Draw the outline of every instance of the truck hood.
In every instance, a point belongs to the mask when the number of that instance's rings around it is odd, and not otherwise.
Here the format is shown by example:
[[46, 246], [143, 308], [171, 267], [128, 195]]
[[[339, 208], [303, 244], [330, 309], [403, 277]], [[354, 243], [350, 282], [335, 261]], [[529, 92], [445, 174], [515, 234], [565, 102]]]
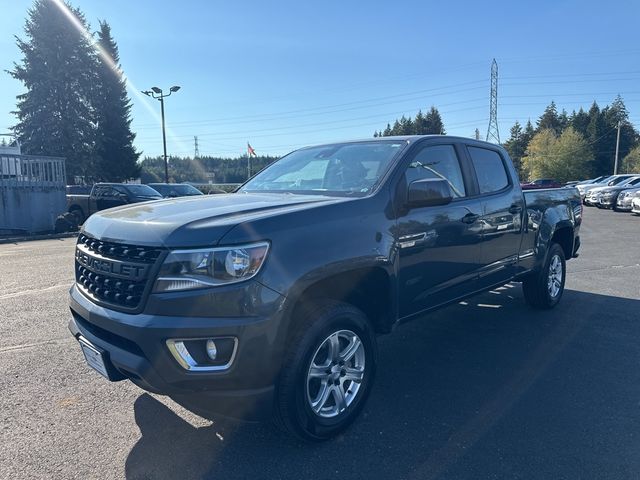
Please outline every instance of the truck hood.
[[153, 246], [161, 246], [170, 248], [203, 247], [217, 245], [224, 235], [233, 227], [243, 222], [262, 218], [349, 200], [343, 197], [330, 197], [317, 195], [302, 195], [271, 193], [235, 193], [190, 197], [181, 197], [118, 207], [95, 213], [84, 223], [83, 232], [100, 240], [138, 245]]

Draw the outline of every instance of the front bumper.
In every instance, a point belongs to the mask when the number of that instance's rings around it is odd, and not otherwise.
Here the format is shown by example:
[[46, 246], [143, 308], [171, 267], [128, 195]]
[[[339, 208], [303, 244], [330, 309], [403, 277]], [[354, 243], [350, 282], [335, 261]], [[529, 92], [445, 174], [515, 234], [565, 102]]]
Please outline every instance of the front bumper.
[[[201, 316], [205, 307], [200, 304], [212, 301], [211, 293], [166, 294], [149, 297], [144, 313], [136, 314], [119, 312], [102, 307], [92, 302], [74, 285], [70, 292], [71, 319], [68, 327], [75, 338], [83, 337], [104, 351], [109, 367], [113, 367], [111, 380], [129, 379], [145, 390], [171, 396], [183, 404], [204, 405], [212, 411], [226, 415], [251, 420], [262, 418], [268, 414], [271, 406], [275, 379], [279, 371], [284, 342], [281, 326], [283, 297], [256, 282], [245, 282], [227, 293], [236, 300], [245, 296], [247, 301], [256, 303], [249, 311], [254, 314], [241, 316]], [[239, 341], [233, 363], [226, 370], [209, 372], [189, 371], [178, 364], [165, 343], [168, 338], [200, 338], [205, 337], [235, 337]], [[191, 307], [180, 313], [164, 308], [165, 316], [158, 313], [158, 303], [168, 302], [184, 306], [185, 295]], [[224, 294], [217, 294], [217, 304], [223, 301]], [[209, 310], [215, 315], [217, 308], [209, 303]], [[248, 312], [245, 304], [240, 310]]]
[[598, 200], [598, 206], [602, 208], [611, 208], [615, 206], [616, 204], [616, 198], [615, 196], [609, 197], [600, 196]]
[[616, 204], [616, 209], [620, 211], [630, 211], [632, 207], [631, 203], [632, 202], [623, 200], [621, 201], [619, 200]]

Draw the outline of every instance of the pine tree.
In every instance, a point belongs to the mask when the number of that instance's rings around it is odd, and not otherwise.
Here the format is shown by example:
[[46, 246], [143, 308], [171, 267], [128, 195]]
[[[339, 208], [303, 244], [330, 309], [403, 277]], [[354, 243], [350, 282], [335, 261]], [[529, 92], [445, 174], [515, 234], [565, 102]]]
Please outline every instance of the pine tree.
[[587, 130], [589, 123], [589, 115], [585, 112], [582, 106], [576, 114], [575, 110], [569, 118], [569, 125], [571, 126], [584, 137], [587, 138]]
[[510, 138], [505, 142], [504, 146], [512, 160], [516, 169], [520, 176], [521, 172], [521, 160], [526, 151], [528, 141], [525, 143], [526, 138], [522, 127], [517, 120], [510, 130]]
[[[92, 47], [54, 2], [47, 0], [35, 0], [26, 20], [24, 39], [17, 38], [17, 44], [23, 56], [21, 63], [15, 63], [9, 74], [24, 84], [26, 92], [17, 96], [17, 124], [12, 128], [21, 143], [23, 152], [28, 154], [61, 156], [66, 158], [66, 171], [70, 181], [75, 175], [90, 175], [93, 162], [96, 134], [96, 115], [91, 101], [96, 83], [96, 57]], [[84, 28], [90, 28], [80, 10], [67, 5], [70, 11]]]
[[423, 134], [440, 134], [444, 135], [445, 131], [443, 122], [439, 112], [433, 105], [428, 112], [425, 117], [425, 130]]
[[562, 130], [561, 120], [558, 114], [556, 105], [553, 100], [550, 105], [546, 107], [544, 112], [538, 120], [537, 125], [537, 130], [540, 131], [545, 129], [549, 129], [553, 131], [556, 135], [560, 134]]
[[422, 135], [424, 135], [426, 130], [426, 119], [424, 115], [421, 110], [419, 110], [414, 120], [414, 124], [415, 134]]
[[98, 118], [98, 139], [97, 150], [99, 161], [96, 170], [96, 177], [105, 181], [121, 181], [137, 177], [141, 168], [137, 164], [140, 153], [135, 150], [133, 143], [135, 136], [131, 130], [131, 104], [126, 91], [126, 83], [120, 70], [118, 46], [112, 36], [110, 25], [105, 21], [101, 21], [98, 33], [98, 45], [101, 51], [99, 68], [98, 85], [95, 102]]

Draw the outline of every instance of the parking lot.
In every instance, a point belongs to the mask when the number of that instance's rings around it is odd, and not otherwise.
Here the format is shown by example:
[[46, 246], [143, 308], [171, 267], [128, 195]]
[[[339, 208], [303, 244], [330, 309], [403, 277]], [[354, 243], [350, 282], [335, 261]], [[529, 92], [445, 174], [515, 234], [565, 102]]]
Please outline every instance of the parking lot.
[[414, 478], [418, 479], [519, 478], [640, 478], [640, 217], [589, 208], [584, 212], [581, 257], [568, 263], [568, 277], [564, 299], [553, 312], [536, 312], [525, 305], [519, 285], [508, 285], [398, 328], [394, 334], [380, 338], [379, 375], [363, 416], [339, 439], [319, 445], [301, 444], [265, 425], [204, 420], [174, 404], [171, 400], [144, 392], [128, 382], [109, 383], [85, 365], [80, 349], [67, 330], [67, 290], [73, 281], [73, 238], [0, 245], [0, 417], [1, 423], [0, 478], [220, 478]]

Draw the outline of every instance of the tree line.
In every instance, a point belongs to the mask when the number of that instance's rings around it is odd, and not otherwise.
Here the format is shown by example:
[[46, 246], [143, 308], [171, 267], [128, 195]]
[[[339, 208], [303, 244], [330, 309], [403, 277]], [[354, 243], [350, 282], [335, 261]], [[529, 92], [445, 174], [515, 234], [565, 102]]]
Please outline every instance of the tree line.
[[[210, 181], [214, 183], [242, 183], [247, 180], [248, 170], [248, 160], [246, 155], [235, 158], [227, 158], [207, 156], [198, 157], [194, 159], [190, 158], [170, 157], [168, 163], [169, 181], [178, 183], [185, 182], [206, 183]], [[142, 183], [164, 182], [164, 161], [162, 157], [145, 157], [141, 163], [140, 179]], [[277, 159], [279, 157], [259, 155], [250, 159], [251, 167], [251, 174], [253, 175]]]
[[420, 109], [415, 117], [406, 117], [403, 115], [400, 119], [396, 119], [392, 126], [389, 122], [384, 130], [374, 132], [374, 137], [379, 137], [397, 135], [410, 135], [445, 134], [444, 125], [440, 114], [438, 110], [435, 106], [431, 106], [430, 110], [424, 115]]
[[560, 113], [554, 100], [547, 106], [534, 127], [530, 121], [523, 127], [517, 120], [510, 130], [510, 137], [504, 144], [519, 172], [522, 179], [530, 179], [548, 177], [563, 181], [594, 177], [613, 173], [614, 168], [617, 128], [620, 124], [619, 161], [618, 172], [640, 172], [640, 135], [629, 120], [629, 114], [622, 98], [619, 94], [611, 104], [601, 108], [595, 101], [587, 111], [582, 108], [569, 114], [563, 109]]
[[[24, 29], [24, 38], [15, 37], [23, 58], [7, 73], [23, 83], [26, 91], [17, 97], [17, 107], [14, 112], [18, 121], [12, 129], [21, 143], [22, 152], [26, 154], [59, 156], [65, 157], [68, 182], [73, 183], [74, 178], [80, 177], [88, 181], [119, 181], [137, 177], [139, 173], [138, 161], [140, 154], [133, 145], [135, 135], [131, 129], [131, 104], [126, 91], [126, 85], [119, 63], [119, 51], [107, 21], [99, 21], [99, 30], [94, 33], [82, 12], [66, 3], [61, 7], [51, 0], [35, 0], [28, 13]], [[67, 7], [84, 31], [75, 27], [61, 9]]]

